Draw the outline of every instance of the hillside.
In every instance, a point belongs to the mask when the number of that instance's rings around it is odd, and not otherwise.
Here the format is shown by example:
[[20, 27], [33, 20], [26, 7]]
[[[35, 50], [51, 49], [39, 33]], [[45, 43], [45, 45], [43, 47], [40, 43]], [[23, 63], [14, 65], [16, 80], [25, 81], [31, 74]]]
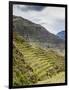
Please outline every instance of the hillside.
[[[35, 73], [34, 75], [33, 69], [28, 65], [24, 59], [24, 55], [20, 52], [19, 47], [18, 49], [14, 43], [13, 41], [13, 86], [16, 86], [29, 85], [37, 82], [37, 78]], [[17, 38], [14, 39], [18, 42], [18, 40], [16, 40]]]
[[[64, 61], [64, 57], [57, 54], [57, 52], [56, 52], [51, 49], [44, 50], [41, 48], [37, 48], [39, 47], [35, 48], [35, 46], [33, 49], [32, 45], [30, 45], [28, 41], [26, 41], [22, 36], [21, 37], [19, 33], [13, 32], [13, 86], [18, 86], [16, 85], [20, 86], [25, 85], [30, 85], [39, 83], [39, 81], [43, 81], [43, 82], [45, 81], [47, 84], [47, 80], [46, 82], [45, 80], [51, 79], [52, 81], [52, 77], [57, 80], [55, 77], [57, 74], [59, 79], [59, 74], [59, 73], [63, 73], [65, 70]], [[62, 77], [62, 75], [60, 75], [61, 79]], [[57, 82], [60, 83], [60, 80]], [[64, 83], [64, 78], [63, 81]], [[63, 77], [65, 77], [64, 75]]]
[[61, 82], [59, 83], [64, 83], [65, 81], [65, 73], [63, 72], [61, 72], [55, 75], [51, 78], [46, 80], [36, 82], [38, 83], [36, 84], [48, 84], [57, 83]]
[[13, 16], [13, 31], [19, 32], [18, 33], [22, 36], [24, 36], [22, 37], [30, 43], [33, 42], [33, 43], [36, 42], [36, 45], [44, 48], [51, 47], [49, 48], [54, 48], [62, 50], [64, 50], [65, 44], [64, 40], [61, 39], [57, 36], [49, 32], [47, 32], [49, 31], [45, 29], [45, 28], [38, 24], [36, 24], [28, 20], [21, 17]]

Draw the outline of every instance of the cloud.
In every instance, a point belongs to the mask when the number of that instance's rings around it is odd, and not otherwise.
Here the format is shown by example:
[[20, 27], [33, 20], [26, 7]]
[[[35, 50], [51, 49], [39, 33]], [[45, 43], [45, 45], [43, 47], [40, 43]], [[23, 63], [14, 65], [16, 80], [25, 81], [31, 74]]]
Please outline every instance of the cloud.
[[[43, 10], [41, 16], [40, 16], [42, 20], [41, 21], [41, 25], [48, 29], [50, 32], [55, 34], [63, 30], [65, 30], [65, 8], [57, 7], [47, 7], [47, 8]], [[41, 17], [42, 16], [44, 17]]]
[[40, 11], [44, 9], [46, 7], [44, 6], [39, 6], [35, 5], [37, 6], [27, 5], [17, 5], [16, 7], [22, 11], [32, 11], [32, 10], [36, 11]]
[[27, 8], [29, 9], [28, 6], [22, 5], [22, 8], [24, 8], [23, 12], [22, 10], [20, 10], [17, 6], [19, 5], [14, 5], [13, 8], [13, 15], [15, 15], [20, 16], [29, 20], [33, 22], [41, 25], [46, 28], [49, 32], [56, 34], [61, 31], [64, 30], [65, 30], [65, 8], [61, 7], [44, 7], [43, 9], [39, 10], [40, 9], [37, 10], [32, 8], [32, 7], [31, 5], [31, 9], [27, 11], [24, 11], [26, 7]]

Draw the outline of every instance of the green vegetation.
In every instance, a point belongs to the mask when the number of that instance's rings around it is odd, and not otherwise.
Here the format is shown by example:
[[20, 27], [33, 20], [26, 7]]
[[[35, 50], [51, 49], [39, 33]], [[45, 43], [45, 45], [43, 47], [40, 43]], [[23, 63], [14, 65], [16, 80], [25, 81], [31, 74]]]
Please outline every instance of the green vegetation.
[[19, 85], [20, 86], [25, 85], [29, 85], [37, 82], [37, 78], [33, 71], [33, 69], [25, 62], [24, 57], [21, 53], [16, 47], [17, 46], [13, 45], [13, 86]]
[[[46, 49], [48, 50], [43, 50], [42, 48], [36, 47], [33, 48], [32, 45], [28, 44], [30, 43], [25, 40], [24, 39], [24, 38], [17, 33], [13, 32], [13, 86], [17, 86], [28, 85], [37, 84], [42, 81], [46, 83], [47, 83], [48, 80], [49, 84], [51, 80], [53, 80], [52, 78], [59, 78], [60, 75], [61, 79], [62, 77], [63, 76], [58, 74], [63, 72], [65, 71], [64, 64], [65, 64], [64, 61], [64, 57], [57, 54], [56, 52], [49, 48]], [[57, 82], [60, 83], [60, 80]], [[53, 82], [55, 83], [58, 81], [54, 82], [56, 81]], [[64, 74], [63, 77], [65, 77]], [[57, 80], [59, 79], [55, 79]], [[63, 81], [64, 83], [64, 80]]]
[[65, 81], [65, 73], [63, 72], [61, 72], [57, 74], [53, 76], [53, 77], [46, 80], [36, 82], [38, 83], [36, 84], [45, 84], [58, 83], [64, 83]]

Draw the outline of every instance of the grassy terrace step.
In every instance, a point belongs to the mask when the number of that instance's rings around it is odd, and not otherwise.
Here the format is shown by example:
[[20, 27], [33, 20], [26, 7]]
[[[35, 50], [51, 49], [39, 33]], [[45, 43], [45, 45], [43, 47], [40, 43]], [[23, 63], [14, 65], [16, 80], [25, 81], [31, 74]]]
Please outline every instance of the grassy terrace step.
[[45, 61], [42, 63], [40, 61], [40, 65], [39, 63], [35, 68], [34, 66], [35, 70], [42, 67], [46, 65], [47, 66], [49, 62]]
[[44, 71], [42, 71], [42, 72], [37, 74], [37, 76], [38, 76], [40, 80], [45, 80], [51, 77], [56, 74], [57, 74], [55, 70], [54, 73], [50, 73], [47, 71], [51, 68], [49, 68]]
[[43, 73], [38, 74], [38, 77], [41, 78], [45, 76], [46, 76], [47, 70], [45, 71], [41, 72]]
[[39, 68], [36, 70], [34, 71], [39, 74], [40, 72], [41, 74], [43, 70], [45, 70], [50, 69], [48, 68], [52, 66], [49, 64], [45, 65], [43, 67]]
[[53, 74], [52, 75], [56, 73], [56, 70], [54, 70], [52, 65], [49, 67], [47, 67], [49, 68], [43, 71], [41, 72], [43, 73], [39, 72], [38, 77], [41, 78], [45, 78], [46, 76], [46, 74], [51, 73], [49, 71], [52, 67], [53, 71], [52, 70]]
[[65, 81], [65, 73], [63, 72], [61, 72], [57, 74], [52, 76], [53, 77], [42, 81], [38, 81], [37, 85], [38, 84], [45, 84], [58, 83], [64, 83]]
[[[46, 62], [47, 64], [47, 61], [45, 60], [40, 59], [34, 62], [31, 61], [31, 65], [32, 67], [36, 67], [38, 64], [38, 68], [42, 63]], [[39, 65], [39, 63], [40, 63], [40, 64]]]
[[[34, 67], [36, 69], [36, 68], [42, 67], [43, 65], [47, 65], [49, 62], [51, 65], [52, 63], [49, 61], [48, 60], [40, 60], [39, 61], [37, 60], [36, 62], [33, 63], [31, 63], [31, 66]], [[31, 62], [32, 62], [32, 61]], [[40, 63], [40, 64], [39, 64]]]

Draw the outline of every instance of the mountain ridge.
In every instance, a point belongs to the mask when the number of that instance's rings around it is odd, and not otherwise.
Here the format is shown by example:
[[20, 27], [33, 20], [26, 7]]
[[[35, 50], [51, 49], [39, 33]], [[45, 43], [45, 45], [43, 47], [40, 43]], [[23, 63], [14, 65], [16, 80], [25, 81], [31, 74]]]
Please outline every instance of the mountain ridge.
[[57, 33], [57, 37], [58, 35], [61, 39], [65, 40], [65, 31], [60, 31], [62, 32]]
[[43, 27], [41, 25], [37, 24], [34, 23], [28, 20], [21, 17], [15, 16], [13, 16], [13, 30], [20, 33], [20, 35], [24, 37], [27, 41], [32, 42], [37, 42], [41, 45], [40, 46], [46, 47], [57, 48], [64, 49], [65, 45], [63, 44], [65, 44], [64, 40], [61, 39], [57, 36], [51, 33]]

